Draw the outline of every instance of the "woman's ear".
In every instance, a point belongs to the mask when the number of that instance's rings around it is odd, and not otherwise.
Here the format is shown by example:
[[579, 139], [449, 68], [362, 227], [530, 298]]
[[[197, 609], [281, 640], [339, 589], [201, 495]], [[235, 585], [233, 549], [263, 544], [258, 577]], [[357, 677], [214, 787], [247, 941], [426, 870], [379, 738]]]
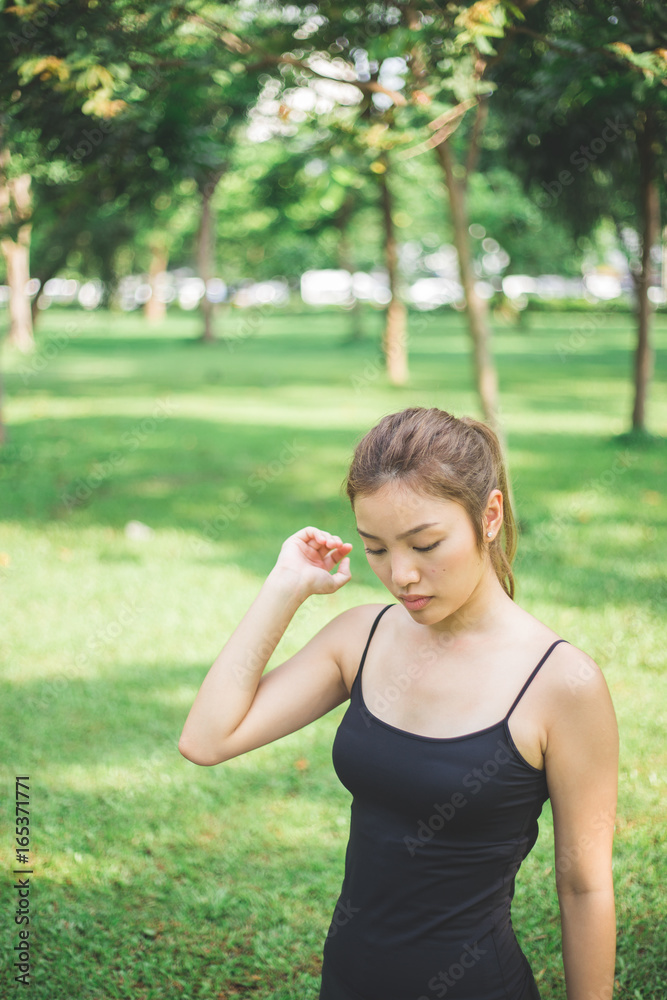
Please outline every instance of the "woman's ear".
[[489, 541], [493, 541], [502, 528], [504, 511], [503, 502], [503, 493], [498, 489], [493, 489], [489, 495], [483, 521], [485, 538]]

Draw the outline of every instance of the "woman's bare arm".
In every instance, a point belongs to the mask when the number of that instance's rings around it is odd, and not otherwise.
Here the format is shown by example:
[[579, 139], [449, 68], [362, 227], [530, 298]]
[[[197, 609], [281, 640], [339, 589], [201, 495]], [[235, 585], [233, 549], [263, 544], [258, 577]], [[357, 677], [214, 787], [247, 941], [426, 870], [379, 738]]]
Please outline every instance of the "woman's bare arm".
[[[335, 592], [350, 579], [348, 552], [353, 546], [317, 528], [307, 527], [291, 536], [284, 543], [277, 561], [246, 614], [228, 640], [204, 679], [185, 723], [178, 748], [185, 757], [200, 765], [213, 765], [300, 728], [342, 702], [347, 695], [338, 664], [335, 636], [339, 635], [336, 619], [318, 633], [296, 656], [262, 677], [266, 665], [297, 609], [311, 594]], [[337, 573], [329, 572], [340, 560]]]
[[617, 797], [618, 755], [618, 731], [614, 710], [604, 676], [595, 662], [578, 648], [570, 646], [562, 652], [568, 658], [553, 703], [553, 717], [549, 727], [545, 764], [554, 820], [556, 884], [561, 913], [562, 941], [567, 1000], [611, 1000], [613, 994], [616, 938], [614, 892], [612, 876], [612, 847]]

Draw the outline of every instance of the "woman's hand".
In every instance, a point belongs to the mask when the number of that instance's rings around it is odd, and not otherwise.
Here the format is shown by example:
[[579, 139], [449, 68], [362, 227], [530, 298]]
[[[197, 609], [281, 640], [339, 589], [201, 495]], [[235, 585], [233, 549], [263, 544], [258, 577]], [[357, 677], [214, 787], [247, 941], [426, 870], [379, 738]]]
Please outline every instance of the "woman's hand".
[[[351, 579], [349, 554], [352, 547], [352, 543], [343, 543], [339, 537], [309, 525], [287, 538], [283, 544], [272, 574], [289, 580], [291, 585], [305, 597], [315, 594], [333, 594]], [[340, 562], [337, 572], [332, 574], [330, 570]]]

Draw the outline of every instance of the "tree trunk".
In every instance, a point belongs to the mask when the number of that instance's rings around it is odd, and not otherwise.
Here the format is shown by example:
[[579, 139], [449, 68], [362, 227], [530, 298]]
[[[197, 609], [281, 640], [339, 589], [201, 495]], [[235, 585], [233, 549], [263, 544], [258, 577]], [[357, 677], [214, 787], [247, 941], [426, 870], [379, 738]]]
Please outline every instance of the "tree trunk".
[[[55, 277], [58, 272], [64, 265], [72, 245], [70, 241], [63, 241], [64, 245], [60, 245], [59, 252], [44, 265], [41, 270], [32, 275], [39, 280], [41, 290], [51, 278]], [[33, 326], [33, 331], [37, 321], [38, 317], [41, 311], [38, 307], [39, 294], [33, 297], [31, 304], [31, 314]], [[46, 245], [50, 245], [50, 240], [44, 237], [44, 232], [41, 237], [45, 240]], [[63, 237], [59, 235], [60, 240]]]
[[[5, 233], [0, 241], [0, 249], [6, 261], [7, 279], [10, 290], [9, 313], [9, 342], [23, 351], [29, 351], [34, 345], [31, 304], [26, 289], [30, 277], [29, 260], [32, 206], [31, 191], [31, 177], [28, 173], [9, 179], [8, 174], [10, 158], [9, 150], [6, 146], [0, 152], [0, 227]], [[9, 233], [17, 233], [14, 240]]]
[[151, 288], [151, 296], [145, 304], [144, 309], [144, 316], [148, 322], [155, 323], [164, 320], [166, 313], [166, 303], [157, 296], [157, 291], [160, 275], [164, 274], [168, 266], [169, 254], [165, 243], [156, 240], [150, 244], [151, 257], [149, 267], [149, 281]]
[[469, 331], [472, 339], [476, 383], [484, 419], [500, 437], [501, 431], [498, 420], [499, 404], [497, 375], [491, 351], [491, 335], [486, 304], [478, 295], [475, 289], [475, 279], [469, 242], [468, 221], [465, 186], [456, 178], [454, 171], [455, 164], [449, 141], [445, 140], [434, 147], [443, 174], [448, 194], [461, 282], [464, 293]]
[[[201, 218], [198, 236], [197, 255], [199, 277], [207, 284], [213, 276], [215, 253], [215, 231], [212, 204], [212, 199], [217, 185], [224, 171], [220, 168], [209, 173], [200, 188], [201, 200]], [[201, 307], [204, 323], [204, 327], [201, 338], [202, 342], [211, 342], [215, 340], [215, 335], [213, 322], [214, 314], [214, 305], [205, 294], [201, 301]]]
[[660, 228], [660, 203], [656, 172], [655, 156], [652, 146], [654, 138], [652, 117], [648, 111], [644, 131], [637, 136], [640, 170], [640, 189], [642, 241], [641, 270], [636, 282], [638, 310], [637, 342], [634, 361], [634, 385], [635, 395], [632, 416], [632, 430], [642, 432], [646, 431], [646, 403], [648, 388], [653, 372], [653, 351], [650, 344], [650, 331], [652, 308], [648, 296], [651, 272], [651, 249], [658, 239]]
[[[211, 201], [212, 193], [205, 188], [202, 192], [201, 218], [198, 239], [197, 257], [199, 277], [207, 284], [212, 276], [213, 264], [212, 219]], [[201, 300], [201, 307], [204, 324], [201, 339], [206, 342], [212, 342], [215, 338], [213, 327], [213, 304], [205, 293]]]
[[[361, 341], [363, 332], [361, 320], [361, 305], [359, 301], [352, 290], [352, 302], [349, 307], [350, 321], [350, 341]], [[351, 277], [354, 273], [354, 263], [353, 265], [350, 243], [346, 231], [341, 229], [338, 246], [338, 262], [340, 268], [349, 272]]]
[[0, 241], [0, 246], [5, 260], [8, 285], [10, 289], [9, 310], [10, 323], [8, 336], [9, 342], [23, 352], [29, 352], [34, 346], [31, 301], [25, 289], [30, 278], [29, 257], [31, 226], [28, 222], [19, 228], [16, 242], [6, 237]]
[[391, 298], [386, 311], [386, 318], [382, 344], [390, 383], [394, 385], [404, 385], [409, 378], [406, 347], [407, 341], [407, 310], [399, 294], [398, 256], [392, 213], [392, 196], [387, 182], [388, 158], [384, 154], [381, 160], [386, 170], [379, 174], [385, 245], [385, 257]]
[[[336, 219], [336, 224], [339, 234], [338, 249], [338, 264], [340, 269], [348, 271], [352, 277], [355, 270], [353, 255], [348, 233], [349, 225], [354, 207], [354, 195], [348, 195]], [[352, 291], [352, 303], [349, 308], [350, 320], [350, 341], [358, 341], [362, 339], [361, 308], [360, 303]]]
[[4, 419], [4, 383], [2, 370], [0, 372], [0, 446], [4, 445], [7, 441], [7, 437]]

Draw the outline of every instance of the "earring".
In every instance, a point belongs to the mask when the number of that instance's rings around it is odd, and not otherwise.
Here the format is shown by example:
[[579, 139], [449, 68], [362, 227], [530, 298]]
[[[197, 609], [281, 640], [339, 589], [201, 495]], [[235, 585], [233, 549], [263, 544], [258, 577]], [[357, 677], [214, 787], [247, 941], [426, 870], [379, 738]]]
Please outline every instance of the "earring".
[[492, 537], [493, 536], [493, 532], [491, 531], [487, 531], [487, 535], [488, 537]]

